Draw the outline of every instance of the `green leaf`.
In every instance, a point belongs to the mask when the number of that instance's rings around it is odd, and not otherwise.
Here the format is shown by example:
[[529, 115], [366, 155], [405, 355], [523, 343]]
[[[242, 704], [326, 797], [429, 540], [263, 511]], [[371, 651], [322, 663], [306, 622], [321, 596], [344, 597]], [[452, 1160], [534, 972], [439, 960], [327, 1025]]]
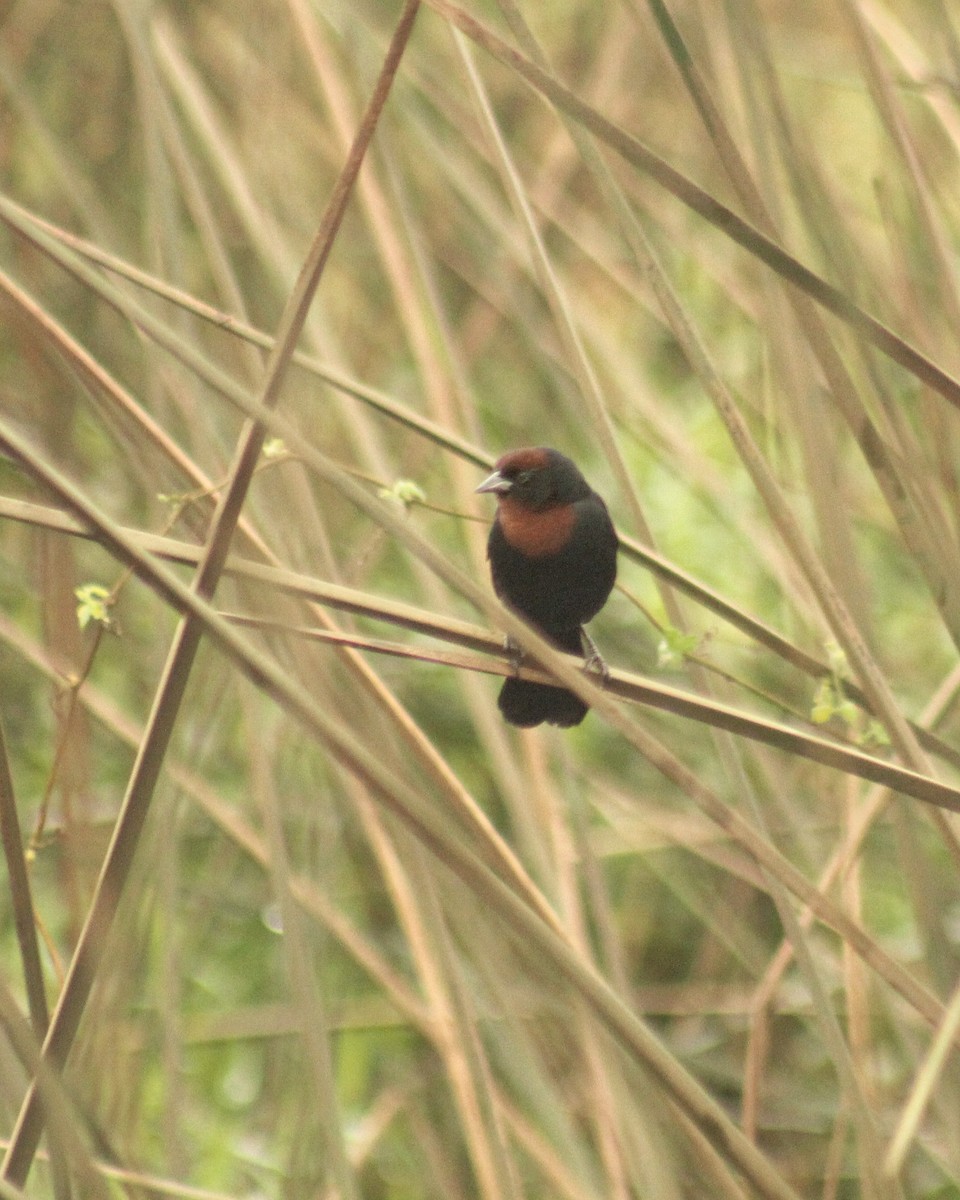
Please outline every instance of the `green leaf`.
[[856, 720], [858, 715], [858, 709], [855, 703], [847, 699], [843, 699], [837, 706], [836, 710], [837, 714], [848, 726], [852, 726]]
[[77, 617], [80, 628], [84, 629], [92, 621], [99, 623], [106, 627], [110, 626], [109, 606], [112, 602], [110, 590], [102, 585], [88, 583], [75, 589], [74, 593], [79, 602], [77, 606]]
[[674, 627], [667, 626], [663, 631], [663, 636], [658, 645], [658, 655], [657, 664], [659, 668], [676, 665], [681, 662], [696, 649], [700, 641], [699, 635], [692, 633], [684, 633]]
[[880, 722], [874, 718], [868, 722], [861, 741], [862, 744], [867, 747], [881, 747], [890, 745], [890, 739], [886, 730]]
[[393, 500], [406, 508], [418, 503], [425, 503], [427, 498], [425, 493], [416, 482], [408, 479], [398, 479], [390, 488], [382, 488], [377, 492], [380, 498]]
[[811, 720], [817, 724], [824, 724], [835, 717], [840, 719], [850, 731], [855, 731], [859, 715], [859, 707], [845, 695], [842, 681], [838, 675], [833, 674], [829, 677], [822, 679], [818, 685], [813, 700], [811, 710]]
[[811, 706], [811, 720], [818, 725], [826, 724], [838, 711], [838, 698], [836, 686], [832, 678], [823, 678], [818, 685]]
[[829, 639], [824, 643], [831, 672], [838, 679], [849, 677], [849, 669], [846, 655], [838, 643], [833, 639]]

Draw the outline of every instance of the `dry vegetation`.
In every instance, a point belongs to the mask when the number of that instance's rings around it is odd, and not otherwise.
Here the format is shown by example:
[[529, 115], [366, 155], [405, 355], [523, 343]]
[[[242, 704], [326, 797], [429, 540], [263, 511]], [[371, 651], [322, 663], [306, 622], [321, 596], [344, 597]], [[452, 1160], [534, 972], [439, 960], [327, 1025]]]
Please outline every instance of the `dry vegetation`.
[[[757, 1197], [957, 1197], [960, 1193], [960, 729], [960, 413], [960, 25], [951, 5], [889, 0], [569, 1], [259, 0], [94, 4], [12, 0], [0, 12], [0, 555], [0, 815], [8, 882], [0, 915], [0, 1196], [335, 1197], [345, 1200], [604, 1200]], [[502, 449], [540, 442], [570, 452], [609, 501], [623, 539], [621, 587], [593, 629], [615, 674], [604, 694], [501, 610], [490, 594], [482, 549], [492, 505], [472, 490]], [[494, 701], [507, 629], [595, 705], [581, 729], [519, 733], [501, 724]]]

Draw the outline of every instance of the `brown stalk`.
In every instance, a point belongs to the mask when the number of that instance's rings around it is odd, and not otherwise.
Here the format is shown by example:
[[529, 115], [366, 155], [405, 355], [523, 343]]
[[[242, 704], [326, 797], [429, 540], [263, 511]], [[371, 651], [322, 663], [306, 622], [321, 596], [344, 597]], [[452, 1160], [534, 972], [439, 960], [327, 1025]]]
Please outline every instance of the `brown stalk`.
[[0, 724], [0, 832], [8, 875], [11, 903], [23, 969], [32, 1026], [38, 1041], [43, 1039], [49, 1021], [29, 878], [26, 866], [22, 837], [4, 732]]

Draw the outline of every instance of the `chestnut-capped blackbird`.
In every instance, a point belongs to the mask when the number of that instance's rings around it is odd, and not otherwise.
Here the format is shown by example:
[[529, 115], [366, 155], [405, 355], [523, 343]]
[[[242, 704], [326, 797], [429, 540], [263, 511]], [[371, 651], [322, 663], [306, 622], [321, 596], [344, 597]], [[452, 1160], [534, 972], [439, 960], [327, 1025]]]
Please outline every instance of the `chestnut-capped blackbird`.
[[[498, 511], [489, 536], [488, 552], [494, 589], [499, 598], [536, 628], [560, 650], [583, 653], [585, 638], [591, 663], [604, 664], [581, 626], [600, 611], [612, 590], [616, 574], [617, 537], [603, 500], [592, 490], [574, 463], [556, 450], [542, 447], [515, 450], [498, 459], [494, 472], [475, 490], [497, 494]], [[544, 722], [565, 727], [581, 723], [589, 707], [567, 689], [509, 677], [503, 686], [497, 703], [507, 722], [529, 728]]]

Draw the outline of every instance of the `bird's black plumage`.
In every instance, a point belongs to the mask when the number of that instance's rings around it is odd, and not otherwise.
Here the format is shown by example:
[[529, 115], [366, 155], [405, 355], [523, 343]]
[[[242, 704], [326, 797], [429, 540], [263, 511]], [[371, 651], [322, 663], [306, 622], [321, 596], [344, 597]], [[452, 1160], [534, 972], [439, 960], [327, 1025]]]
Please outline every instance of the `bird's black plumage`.
[[[574, 463], [556, 450], [542, 447], [513, 451], [499, 459], [494, 473], [476, 490], [496, 493], [499, 507], [487, 544], [494, 589], [506, 604], [528, 620], [559, 649], [582, 653], [582, 626], [600, 611], [612, 590], [616, 574], [617, 536], [602, 498], [592, 490]], [[588, 707], [569, 690], [519, 679], [507, 679], [501, 691], [498, 705], [508, 722], [525, 728], [545, 722], [564, 727], [580, 723]]]

